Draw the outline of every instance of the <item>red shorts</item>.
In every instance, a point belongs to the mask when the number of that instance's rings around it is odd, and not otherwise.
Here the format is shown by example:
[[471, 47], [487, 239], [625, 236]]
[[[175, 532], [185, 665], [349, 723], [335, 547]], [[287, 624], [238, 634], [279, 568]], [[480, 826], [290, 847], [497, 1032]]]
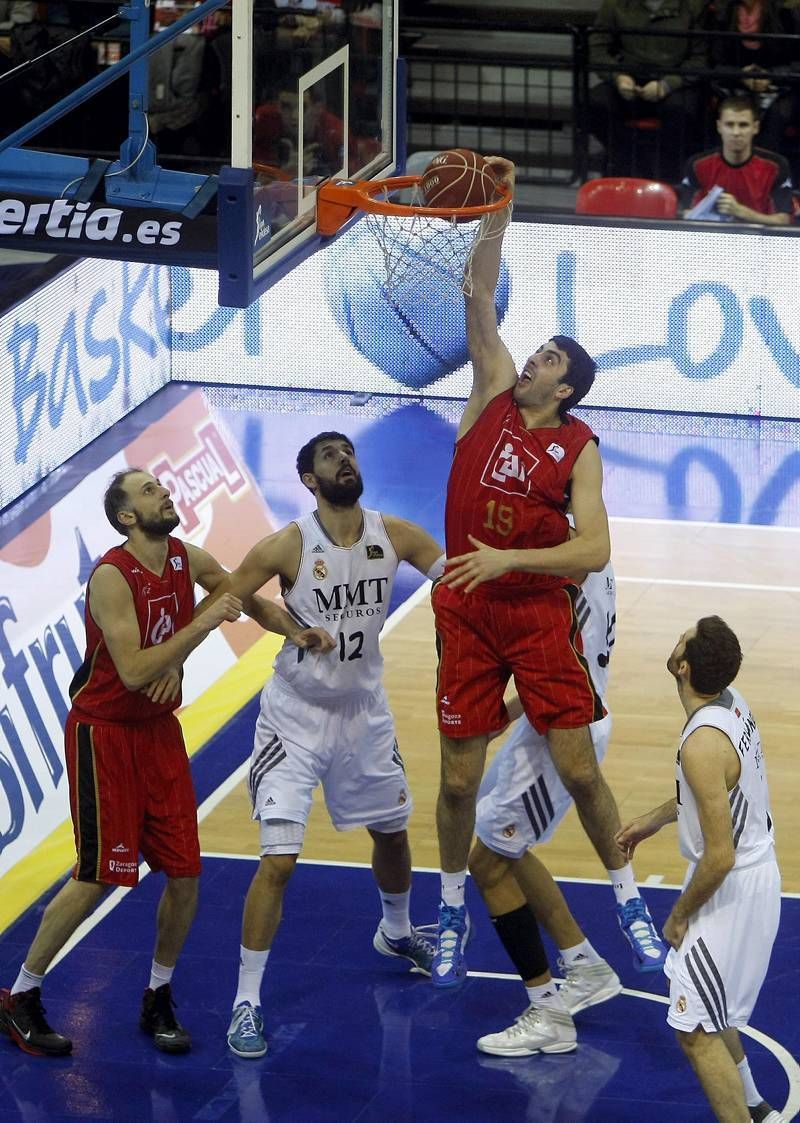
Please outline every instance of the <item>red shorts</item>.
[[439, 582], [432, 592], [439, 657], [437, 685], [437, 708], [440, 732], [457, 739], [494, 733], [509, 721], [503, 698], [511, 674], [528, 719], [540, 734], [552, 728], [579, 728], [601, 718], [606, 713], [593, 685], [584, 654], [574, 605], [577, 590], [571, 586], [534, 592], [517, 590], [508, 597], [481, 595], [480, 589], [467, 596]]
[[137, 885], [140, 853], [153, 871], [163, 870], [168, 877], [198, 877], [201, 871], [195, 794], [181, 728], [173, 713], [137, 725], [84, 724], [70, 712], [65, 729], [67, 770], [77, 858], [72, 877], [80, 881], [91, 881], [128, 886]]

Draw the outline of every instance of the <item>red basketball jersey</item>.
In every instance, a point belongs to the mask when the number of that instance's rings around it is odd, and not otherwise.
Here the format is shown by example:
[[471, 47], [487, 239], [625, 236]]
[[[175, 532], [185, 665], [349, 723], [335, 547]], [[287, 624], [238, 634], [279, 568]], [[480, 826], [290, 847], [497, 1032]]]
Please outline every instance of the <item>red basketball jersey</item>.
[[[457, 442], [448, 484], [445, 518], [447, 557], [455, 557], [473, 550], [468, 534], [498, 549], [525, 549], [553, 547], [567, 541], [569, 530], [566, 514], [568, 481], [578, 455], [588, 442], [597, 439], [587, 425], [568, 415], [558, 427], [526, 429], [510, 388], [489, 403], [470, 430]], [[523, 586], [537, 589], [565, 586], [566, 578], [516, 571], [479, 587], [487, 592]]]
[[[171, 535], [168, 539], [168, 556], [161, 576], [145, 568], [132, 554], [121, 546], [112, 548], [99, 560], [98, 565], [113, 565], [122, 573], [131, 590], [140, 630], [141, 648], [152, 647], [164, 641], [191, 621], [194, 609], [193, 586], [186, 547]], [[91, 614], [90, 595], [87, 588], [85, 611], [87, 646], [84, 662], [75, 675], [70, 686], [73, 713], [78, 721], [123, 724], [143, 722], [175, 709], [180, 705], [180, 698], [156, 704], [139, 691], [129, 691], [121, 680], [104, 641], [103, 634]]]

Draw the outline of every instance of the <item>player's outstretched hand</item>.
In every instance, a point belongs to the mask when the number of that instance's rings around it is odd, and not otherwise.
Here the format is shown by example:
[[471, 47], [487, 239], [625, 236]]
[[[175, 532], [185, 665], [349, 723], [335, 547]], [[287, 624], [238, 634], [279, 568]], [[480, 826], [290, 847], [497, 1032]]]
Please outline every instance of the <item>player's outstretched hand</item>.
[[318, 654], [326, 654], [336, 647], [336, 642], [326, 629], [319, 627], [313, 627], [304, 629], [291, 638], [297, 646]]
[[654, 817], [651, 812], [635, 819], [621, 828], [615, 835], [615, 842], [630, 860], [638, 843], [655, 834], [663, 824]]
[[468, 594], [481, 583], [498, 578], [510, 570], [509, 551], [499, 550], [484, 543], [469, 534], [469, 540], [476, 548], [474, 552], [447, 559], [445, 563], [446, 571], [441, 579], [443, 583], [455, 588], [463, 587], [464, 593]]

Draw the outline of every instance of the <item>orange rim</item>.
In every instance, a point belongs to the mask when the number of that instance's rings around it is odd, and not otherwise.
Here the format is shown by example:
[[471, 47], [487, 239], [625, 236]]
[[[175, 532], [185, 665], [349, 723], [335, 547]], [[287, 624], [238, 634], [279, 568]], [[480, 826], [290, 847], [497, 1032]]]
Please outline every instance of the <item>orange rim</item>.
[[274, 180], [286, 182], [291, 180], [291, 175], [281, 168], [275, 165], [254, 161], [253, 166], [254, 172], [262, 174]]
[[334, 235], [359, 210], [380, 215], [403, 217], [410, 217], [422, 215], [445, 219], [459, 218], [464, 220], [478, 219], [487, 214], [501, 210], [508, 205], [512, 198], [510, 188], [502, 183], [497, 183], [495, 188], [496, 200], [481, 206], [458, 208], [438, 208], [397, 204], [373, 196], [396, 190], [407, 189], [418, 185], [423, 177], [415, 175], [376, 180], [362, 181], [353, 183], [342, 181], [326, 181], [317, 189], [317, 232], [324, 235]]

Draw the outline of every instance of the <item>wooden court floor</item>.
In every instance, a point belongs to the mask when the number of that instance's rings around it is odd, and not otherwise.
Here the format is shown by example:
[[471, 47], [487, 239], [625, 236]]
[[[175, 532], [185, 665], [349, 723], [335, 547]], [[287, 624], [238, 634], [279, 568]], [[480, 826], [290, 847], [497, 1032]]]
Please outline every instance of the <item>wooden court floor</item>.
[[[604, 769], [625, 821], [673, 795], [675, 751], [684, 716], [665, 663], [681, 632], [703, 615], [718, 614], [738, 633], [745, 660], [736, 683], [754, 711], [763, 740], [784, 892], [800, 892], [800, 854], [796, 842], [800, 828], [800, 787], [796, 762], [800, 745], [800, 650], [800, 531], [780, 528], [622, 519], [612, 519], [612, 549], [617, 582], [617, 640], [612, 659], [609, 702], [615, 724]], [[386, 634], [383, 644], [387, 687], [416, 806], [409, 828], [415, 866], [438, 868], [435, 821], [439, 760], [433, 701], [435, 662], [432, 615], [426, 594]], [[242, 782], [200, 823], [203, 851], [242, 854], [257, 853], [257, 830], [251, 819], [246, 791]], [[553, 873], [560, 877], [603, 878], [604, 873], [572, 810], [551, 842], [538, 851]], [[367, 832], [336, 833], [317, 799], [310, 822], [303, 857], [344, 862], [370, 860]], [[680, 884], [686, 866], [677, 849], [676, 829], [672, 826], [639, 847], [635, 860], [636, 877]]]

